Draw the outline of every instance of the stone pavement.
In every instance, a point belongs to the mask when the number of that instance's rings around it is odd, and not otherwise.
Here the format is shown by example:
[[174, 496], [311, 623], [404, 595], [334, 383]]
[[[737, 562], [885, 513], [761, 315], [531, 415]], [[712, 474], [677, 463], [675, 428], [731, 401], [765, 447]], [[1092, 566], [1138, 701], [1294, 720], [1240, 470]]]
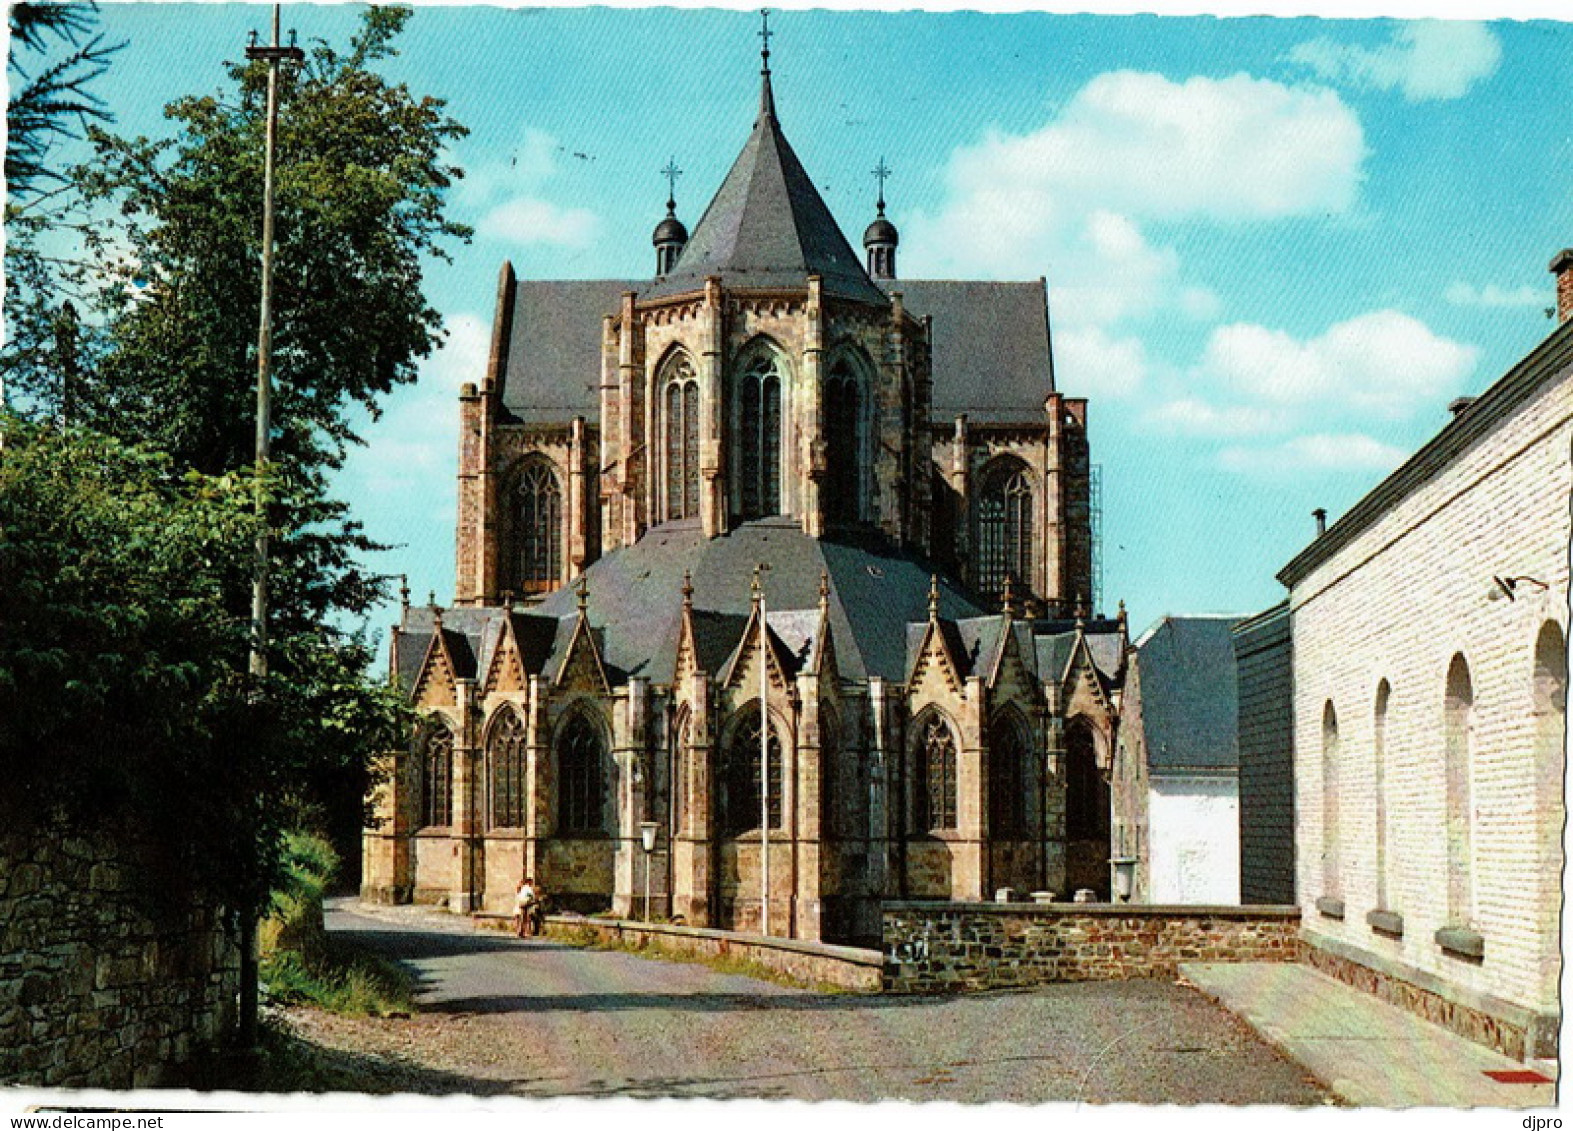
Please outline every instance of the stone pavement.
[[1242, 964], [1181, 964], [1181, 977], [1245, 1020], [1266, 1040], [1300, 1064], [1344, 1101], [1356, 1105], [1398, 1108], [1414, 1106], [1528, 1108], [1555, 1106], [1556, 1084], [1505, 1084], [1484, 1074], [1489, 1070], [1531, 1070], [1556, 1080], [1556, 1065], [1547, 1061], [1517, 1062], [1300, 964], [1246, 963]]

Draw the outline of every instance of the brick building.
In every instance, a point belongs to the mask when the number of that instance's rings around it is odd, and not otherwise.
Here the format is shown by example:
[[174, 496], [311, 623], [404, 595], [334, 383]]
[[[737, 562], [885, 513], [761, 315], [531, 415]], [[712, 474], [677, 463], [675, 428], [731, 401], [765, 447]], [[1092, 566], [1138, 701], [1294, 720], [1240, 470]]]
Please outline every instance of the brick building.
[[[782, 133], [765, 52], [758, 112], [739, 156], [690, 236], [671, 199], [654, 233], [654, 276], [630, 280], [531, 282], [502, 267], [489, 368], [463, 391], [454, 606], [406, 608], [393, 643], [393, 667], [427, 720], [415, 749], [396, 758], [366, 841], [364, 891], [371, 898], [505, 906], [521, 874], [535, 874], [560, 907], [638, 911], [648, 881], [654, 913], [755, 930], [807, 938], [876, 936], [881, 897], [982, 899], [998, 888], [1108, 891], [1108, 773], [1125, 645], [1125, 620], [1094, 618], [1086, 404], [1054, 388], [1045, 283], [913, 282], [897, 276], [898, 233], [881, 199], [857, 256]], [[656, 829], [654, 853], [641, 850], [644, 824]]]
[[1313, 962], [1326, 970], [1416, 1008], [1460, 1031], [1513, 1052], [1548, 1053], [1558, 1027], [1570, 524], [1573, 477], [1573, 255], [1565, 251], [1551, 264], [1559, 282], [1559, 325], [1530, 355], [1477, 397], [1458, 401], [1447, 427], [1290, 562], [1278, 577], [1290, 588], [1298, 891]]

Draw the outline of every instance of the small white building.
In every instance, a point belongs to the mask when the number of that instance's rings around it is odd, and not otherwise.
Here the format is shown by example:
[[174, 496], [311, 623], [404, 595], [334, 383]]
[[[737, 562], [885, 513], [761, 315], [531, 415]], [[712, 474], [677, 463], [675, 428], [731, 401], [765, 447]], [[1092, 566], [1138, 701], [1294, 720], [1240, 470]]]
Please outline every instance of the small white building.
[[1130, 656], [1112, 784], [1114, 857], [1134, 862], [1133, 901], [1154, 904], [1238, 904], [1240, 885], [1236, 660], [1231, 630], [1236, 617], [1164, 617], [1137, 641]]
[[1441, 432], [1291, 561], [1278, 577], [1289, 587], [1293, 666], [1297, 883], [1310, 959], [1317, 967], [1514, 1056], [1552, 1055], [1558, 1026], [1570, 529], [1573, 446], [1573, 252], [1558, 256], [1560, 324], [1530, 355], [1476, 398], [1454, 402], [1452, 419]]

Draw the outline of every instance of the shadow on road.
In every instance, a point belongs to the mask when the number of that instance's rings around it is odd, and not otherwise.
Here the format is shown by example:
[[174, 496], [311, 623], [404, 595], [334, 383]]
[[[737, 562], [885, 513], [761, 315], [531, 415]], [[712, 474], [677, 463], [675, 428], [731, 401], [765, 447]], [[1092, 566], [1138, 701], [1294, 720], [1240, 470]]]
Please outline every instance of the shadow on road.
[[871, 994], [788, 994], [704, 993], [680, 994], [627, 992], [600, 994], [524, 995], [485, 995], [422, 1003], [422, 1013], [436, 1014], [548, 1013], [594, 1013], [648, 1010], [702, 1013], [753, 1012], [843, 1012], [869, 1008], [883, 1010], [930, 1005], [941, 999]]
[[330, 932], [345, 937], [366, 948], [395, 959], [413, 961], [431, 958], [443, 958], [472, 954], [506, 952], [524, 953], [546, 951], [571, 951], [580, 949], [563, 944], [540, 940], [521, 940], [510, 937], [489, 937], [483, 934], [466, 934], [417, 930], [346, 928], [339, 925], [330, 925]]

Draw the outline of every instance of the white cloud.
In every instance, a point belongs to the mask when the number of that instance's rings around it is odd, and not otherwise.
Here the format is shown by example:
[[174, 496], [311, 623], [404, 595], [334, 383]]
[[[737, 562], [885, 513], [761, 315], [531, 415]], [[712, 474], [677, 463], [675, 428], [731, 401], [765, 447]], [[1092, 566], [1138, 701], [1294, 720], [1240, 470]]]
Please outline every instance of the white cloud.
[[1078, 396], [1121, 398], [1128, 397], [1144, 385], [1149, 367], [1143, 343], [1136, 338], [1114, 339], [1096, 325], [1055, 334], [1056, 382], [1062, 387], [1076, 390]]
[[563, 172], [558, 157], [567, 150], [550, 133], [526, 127], [506, 162], [494, 162], [471, 169], [459, 184], [457, 202], [480, 216], [475, 226], [480, 236], [517, 246], [542, 245], [577, 249], [590, 246], [603, 232], [600, 217], [588, 209], [555, 203], [547, 191]]
[[[437, 489], [445, 498], [451, 496], [458, 440], [458, 394], [462, 384], [483, 382], [490, 349], [490, 333], [487, 321], [474, 314], [461, 314], [447, 319], [447, 342], [423, 363], [416, 384], [395, 390], [381, 419], [363, 429], [368, 445], [351, 452], [343, 475], [367, 494], [418, 499]], [[443, 505], [433, 497], [427, 500], [431, 506]]]
[[1405, 451], [1360, 433], [1314, 433], [1293, 437], [1277, 444], [1263, 447], [1229, 447], [1219, 453], [1219, 463], [1225, 470], [1271, 477], [1286, 477], [1305, 473], [1386, 472], [1397, 466], [1408, 455]]
[[1284, 332], [1253, 324], [1232, 324], [1214, 330], [1198, 368], [1201, 374], [1253, 402], [1284, 405], [1310, 404], [1371, 412], [1391, 418], [1399, 417], [1456, 389], [1475, 367], [1478, 349], [1438, 336], [1418, 320], [1396, 311], [1383, 309], [1335, 325], [1318, 337], [1302, 341]]
[[1194, 397], [1182, 398], [1160, 404], [1146, 412], [1143, 417], [1144, 423], [1159, 430], [1194, 436], [1215, 437], [1237, 437], [1278, 431], [1284, 426], [1283, 412], [1250, 405], [1216, 405]]
[[1549, 291], [1526, 285], [1510, 290], [1491, 283], [1479, 288], [1460, 281], [1450, 285], [1445, 292], [1446, 301], [1453, 305], [1492, 308], [1531, 308], [1551, 305], [1552, 297]]
[[1462, 98], [1474, 84], [1495, 74], [1501, 60], [1501, 45], [1485, 24], [1424, 20], [1398, 25], [1388, 42], [1374, 49], [1339, 43], [1325, 36], [1296, 46], [1289, 57], [1328, 81], [1345, 82], [1357, 88], [1400, 91], [1408, 102]]
[[478, 233], [485, 237], [522, 246], [541, 244], [558, 247], [581, 248], [590, 246], [600, 234], [601, 224], [598, 215], [586, 209], [560, 206], [550, 201], [535, 197], [520, 197], [508, 201], [488, 211], [476, 225]]

